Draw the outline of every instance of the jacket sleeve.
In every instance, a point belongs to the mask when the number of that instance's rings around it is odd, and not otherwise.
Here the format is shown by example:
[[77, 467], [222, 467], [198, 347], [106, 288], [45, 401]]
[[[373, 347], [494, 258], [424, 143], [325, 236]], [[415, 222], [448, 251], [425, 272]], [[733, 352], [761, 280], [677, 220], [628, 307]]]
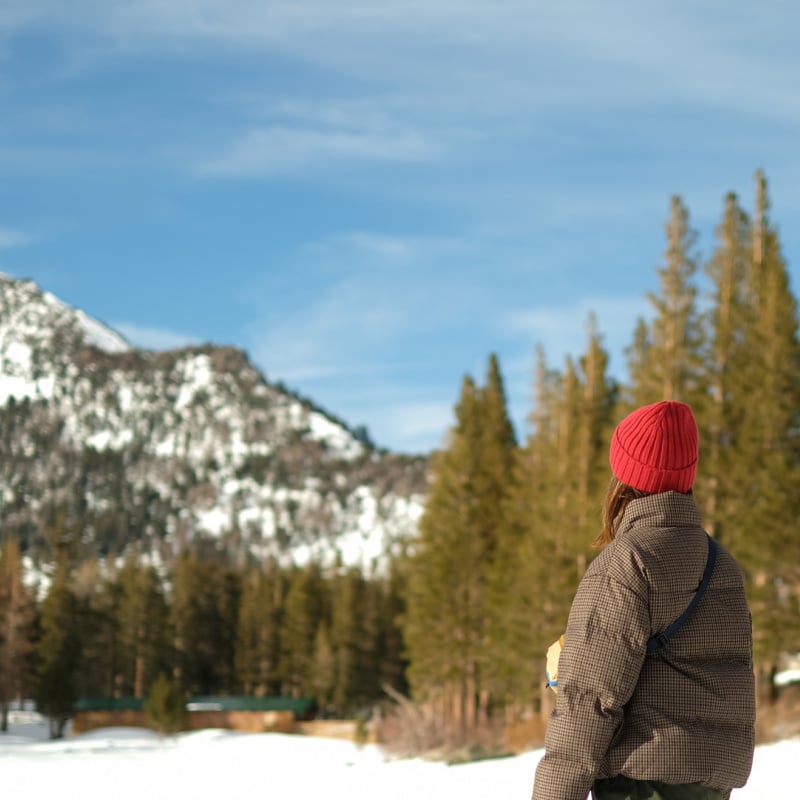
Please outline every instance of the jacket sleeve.
[[559, 685], [555, 709], [550, 719], [545, 741], [545, 753], [537, 767], [532, 800], [585, 800], [622, 722], [624, 708], [634, 691], [646, 654], [646, 644], [650, 634], [650, 621], [646, 589], [628, 587], [606, 575], [586, 574], [579, 587], [571, 609], [558, 669]]

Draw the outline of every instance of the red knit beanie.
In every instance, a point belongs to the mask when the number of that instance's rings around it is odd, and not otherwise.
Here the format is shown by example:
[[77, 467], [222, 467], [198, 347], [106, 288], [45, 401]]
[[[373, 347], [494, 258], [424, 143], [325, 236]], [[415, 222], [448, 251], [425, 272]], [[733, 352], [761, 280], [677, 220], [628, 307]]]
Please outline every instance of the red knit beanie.
[[695, 479], [698, 457], [698, 436], [696, 422], [689, 405], [674, 401], [664, 401], [641, 407], [624, 418], [615, 429], [610, 448], [610, 463], [613, 474], [622, 482], [638, 490], [649, 493], [658, 493], [672, 490], [685, 493], [691, 489]]

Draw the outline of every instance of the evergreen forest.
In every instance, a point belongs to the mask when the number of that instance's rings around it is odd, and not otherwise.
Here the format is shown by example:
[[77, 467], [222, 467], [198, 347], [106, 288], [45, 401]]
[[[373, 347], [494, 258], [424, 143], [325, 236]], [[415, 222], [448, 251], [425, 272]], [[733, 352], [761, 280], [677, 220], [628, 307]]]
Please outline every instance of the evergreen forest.
[[468, 736], [489, 720], [514, 720], [544, 705], [544, 651], [563, 630], [575, 588], [591, 558], [609, 477], [608, 443], [615, 424], [632, 408], [667, 398], [691, 404], [700, 428], [701, 454], [695, 493], [707, 531], [735, 554], [745, 570], [753, 621], [758, 675], [767, 688], [785, 654], [800, 652], [800, 345], [797, 305], [771, 211], [766, 178], [757, 172], [752, 209], [746, 211], [736, 194], [725, 195], [715, 237], [703, 256], [685, 203], [676, 195], [669, 204], [656, 290], [649, 295], [626, 350], [626, 380], [612, 377], [601, 331], [589, 317], [584, 351], [552, 366], [541, 348], [535, 351], [529, 434], [520, 442], [510, 421], [500, 362], [491, 354], [484, 377], [465, 376], [458, 392], [452, 427], [431, 462], [427, 501], [417, 536], [384, 574], [365, 574], [353, 568], [240, 563], [228, 552], [185, 550], [167, 570], [157, 570], [130, 553], [123, 563], [76, 558], [80, 534], [61, 519], [47, 534], [56, 552], [50, 585], [38, 594], [24, 582], [20, 544], [10, 537], [0, 550], [0, 711], [17, 697], [34, 697], [43, 713], [64, 722], [80, 696], [146, 696], [161, 673], [171, 675], [186, 694], [313, 695], [323, 713], [353, 717], [402, 694]]

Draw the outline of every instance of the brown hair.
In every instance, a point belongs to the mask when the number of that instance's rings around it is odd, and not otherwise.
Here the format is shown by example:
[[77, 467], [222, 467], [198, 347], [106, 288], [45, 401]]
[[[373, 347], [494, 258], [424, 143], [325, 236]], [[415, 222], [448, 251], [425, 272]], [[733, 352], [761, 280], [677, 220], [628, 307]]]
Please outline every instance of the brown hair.
[[634, 499], [643, 497], [647, 494], [624, 483], [615, 476], [612, 476], [606, 495], [602, 512], [602, 527], [600, 532], [591, 544], [597, 548], [603, 547], [614, 540], [619, 522], [629, 502]]

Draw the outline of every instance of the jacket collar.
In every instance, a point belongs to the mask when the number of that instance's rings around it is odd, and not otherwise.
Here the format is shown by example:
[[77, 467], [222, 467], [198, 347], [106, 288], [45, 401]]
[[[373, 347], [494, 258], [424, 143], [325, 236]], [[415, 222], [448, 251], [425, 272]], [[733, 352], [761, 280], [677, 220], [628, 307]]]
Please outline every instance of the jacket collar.
[[635, 499], [629, 502], [617, 529], [616, 536], [618, 537], [634, 529], [652, 528], [701, 527], [702, 523], [700, 514], [694, 499], [693, 495], [670, 491]]

